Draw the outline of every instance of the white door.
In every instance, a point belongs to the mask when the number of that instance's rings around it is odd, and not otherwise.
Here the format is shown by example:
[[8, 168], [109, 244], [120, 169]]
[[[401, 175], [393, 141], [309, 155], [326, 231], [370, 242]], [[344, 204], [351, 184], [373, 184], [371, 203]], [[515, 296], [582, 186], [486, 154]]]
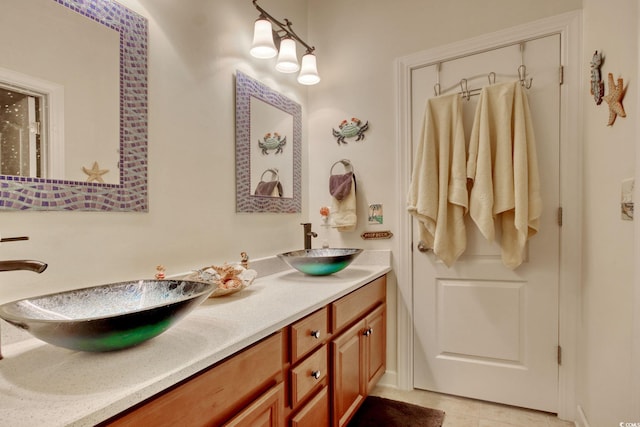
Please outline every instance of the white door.
[[[534, 79], [528, 93], [537, 144], [544, 208], [539, 233], [528, 242], [526, 260], [514, 271], [502, 265], [499, 243], [486, 242], [471, 219], [467, 217], [467, 250], [450, 269], [436, 259], [432, 253], [418, 251], [419, 233], [417, 225], [413, 219], [413, 260], [414, 387], [490, 401], [555, 412], [558, 404], [558, 367], [557, 362], [558, 328], [559, 227], [556, 212], [560, 204], [559, 194], [560, 110], [560, 35], [553, 35], [526, 42], [522, 58], [519, 44], [444, 62], [440, 70], [440, 83], [443, 90], [464, 78], [496, 72], [498, 82], [517, 78], [517, 67], [524, 61], [528, 75]], [[414, 153], [422, 124], [425, 101], [434, 95], [433, 86], [436, 80], [436, 65], [412, 70], [412, 124]], [[469, 136], [478, 97], [474, 96], [464, 104], [465, 130]], [[484, 77], [467, 81], [470, 90], [488, 84], [488, 79]]]

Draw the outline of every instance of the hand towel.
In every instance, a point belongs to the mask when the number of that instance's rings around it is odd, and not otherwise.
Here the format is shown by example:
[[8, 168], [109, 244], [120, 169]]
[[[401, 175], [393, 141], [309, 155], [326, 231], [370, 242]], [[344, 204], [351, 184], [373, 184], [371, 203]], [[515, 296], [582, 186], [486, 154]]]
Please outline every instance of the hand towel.
[[329, 189], [330, 187], [330, 194], [339, 201], [341, 201], [347, 196], [348, 196], [351, 190], [353, 178], [353, 172], [349, 172], [339, 175], [331, 175]]
[[277, 197], [281, 197], [283, 193], [282, 184], [278, 181], [267, 181], [269, 182], [260, 181], [256, 187], [254, 195], [258, 196]]
[[464, 220], [468, 205], [468, 196], [466, 184], [465, 147], [461, 99], [458, 94], [430, 98], [427, 102], [421, 135], [414, 160], [411, 183], [407, 197], [407, 209], [418, 221], [420, 229], [420, 238], [427, 247], [432, 248], [435, 255], [449, 267], [456, 261], [466, 248], [466, 232]]
[[467, 176], [473, 183], [469, 199], [469, 213], [483, 235], [489, 241], [495, 240], [495, 223], [500, 223], [502, 234], [500, 243], [503, 263], [513, 269], [522, 263], [527, 239], [535, 234], [538, 230], [542, 206], [535, 142], [527, 96], [523, 87], [517, 81], [486, 86], [482, 90], [476, 111], [469, 146], [469, 152], [467, 164]]
[[332, 196], [331, 221], [331, 226], [341, 231], [351, 231], [355, 230], [357, 224], [356, 205], [356, 178], [352, 171], [342, 175], [330, 175], [330, 192]]

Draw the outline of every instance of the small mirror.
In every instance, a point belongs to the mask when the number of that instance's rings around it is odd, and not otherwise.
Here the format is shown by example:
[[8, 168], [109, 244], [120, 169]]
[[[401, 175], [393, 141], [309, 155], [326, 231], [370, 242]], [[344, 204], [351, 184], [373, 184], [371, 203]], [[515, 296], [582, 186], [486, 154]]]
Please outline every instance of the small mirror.
[[238, 71], [236, 75], [236, 212], [275, 212], [294, 213], [301, 212], [301, 106], [292, 100]]

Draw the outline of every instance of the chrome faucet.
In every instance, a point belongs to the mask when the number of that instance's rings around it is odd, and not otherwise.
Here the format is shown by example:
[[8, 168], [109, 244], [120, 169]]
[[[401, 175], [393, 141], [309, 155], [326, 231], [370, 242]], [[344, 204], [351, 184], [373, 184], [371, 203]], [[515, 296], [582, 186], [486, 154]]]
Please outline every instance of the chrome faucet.
[[34, 272], [41, 273], [46, 270], [47, 264], [40, 261], [30, 260], [10, 260], [6, 261], [0, 261], [0, 272], [7, 271], [12, 271], [25, 270]]
[[311, 249], [312, 244], [311, 243], [311, 239], [317, 237], [317, 233], [316, 233], [311, 230], [312, 224], [310, 223], [301, 223], [302, 226], [303, 224], [304, 230], [304, 249]]
[[[40, 261], [28, 260], [9, 260], [7, 261], [0, 261], [0, 272], [7, 271], [12, 271], [25, 270], [34, 272], [38, 273], [42, 273], [47, 268], [47, 264]], [[0, 346], [0, 360], [3, 358]]]

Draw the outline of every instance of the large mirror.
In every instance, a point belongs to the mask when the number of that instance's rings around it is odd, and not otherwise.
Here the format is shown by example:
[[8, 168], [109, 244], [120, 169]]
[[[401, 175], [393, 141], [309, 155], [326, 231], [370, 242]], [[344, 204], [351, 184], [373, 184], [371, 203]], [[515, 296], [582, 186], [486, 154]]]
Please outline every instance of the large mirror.
[[147, 20], [116, 2], [109, 0], [3, 0], [3, 12], [0, 16], [0, 34], [3, 40], [13, 40], [0, 48], [0, 210], [26, 210], [147, 211]]
[[236, 211], [241, 212], [266, 212], [297, 213], [301, 211], [301, 105], [237, 70], [236, 78]]

